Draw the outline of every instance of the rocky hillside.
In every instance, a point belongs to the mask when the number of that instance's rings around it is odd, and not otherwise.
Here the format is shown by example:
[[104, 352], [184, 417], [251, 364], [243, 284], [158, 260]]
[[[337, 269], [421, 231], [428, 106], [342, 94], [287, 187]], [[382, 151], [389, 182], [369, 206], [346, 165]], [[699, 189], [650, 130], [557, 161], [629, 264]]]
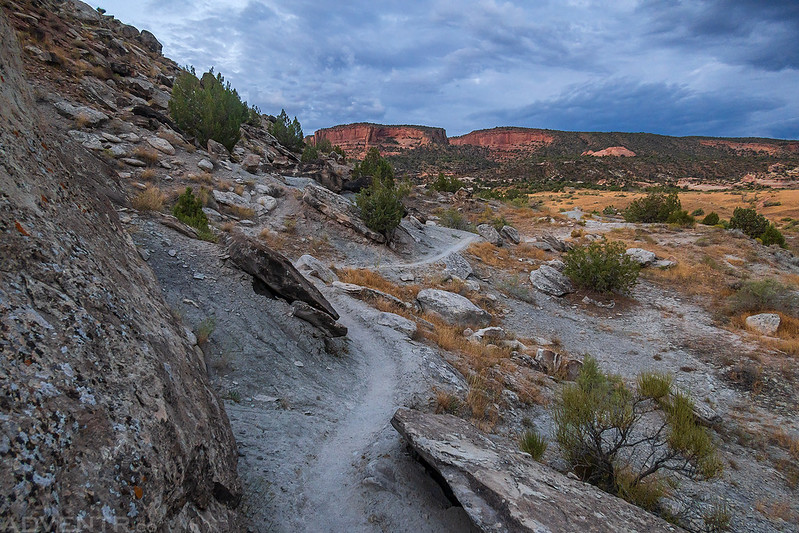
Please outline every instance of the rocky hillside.
[[[23, 71], [17, 37], [7, 20], [7, 14], [34, 32], [77, 41], [82, 36], [58, 22], [60, 15], [71, 21], [70, 4], [35, 2], [38, 7], [6, 3], [0, 14], [0, 110], [0, 248], [0, 352], [2, 356], [2, 417], [0, 421], [0, 518], [3, 530], [45, 531], [110, 529], [220, 531], [237, 530], [234, 510], [242, 494], [236, 471], [237, 454], [228, 419], [208, 379], [204, 358], [193, 335], [185, 331], [164, 303], [159, 285], [124, 229], [112, 202], [124, 202], [124, 190], [113, 170], [51, 125], [56, 108], [49, 104], [39, 108]], [[84, 32], [108, 32], [95, 21], [85, 20]], [[42, 64], [59, 60], [56, 50], [43, 51]], [[107, 116], [86, 111], [86, 121]], [[86, 50], [101, 47], [93, 41]]]
[[434, 145], [446, 145], [448, 140], [444, 129], [422, 126], [388, 126], [366, 123], [356, 123], [317, 130], [313, 135], [314, 142], [318, 142], [325, 138], [333, 144], [342, 147], [350, 158], [362, 159], [370, 147], [378, 147], [383, 155], [394, 155], [406, 150], [412, 150], [423, 146]]

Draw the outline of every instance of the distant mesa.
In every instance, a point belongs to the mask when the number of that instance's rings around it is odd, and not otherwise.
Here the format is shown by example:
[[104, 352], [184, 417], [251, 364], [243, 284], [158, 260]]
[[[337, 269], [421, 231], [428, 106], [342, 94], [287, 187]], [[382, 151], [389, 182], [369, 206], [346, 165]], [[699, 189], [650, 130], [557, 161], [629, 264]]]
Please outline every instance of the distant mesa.
[[799, 153], [799, 142], [786, 142], [778, 144], [770, 143], [723, 140], [724, 139], [706, 139], [698, 141], [703, 145], [718, 148], [728, 148], [737, 152], [759, 152], [766, 153], [770, 155], [778, 155], [785, 152], [794, 153]]
[[602, 157], [609, 156], [634, 157], [636, 153], [622, 146], [613, 146], [602, 150], [596, 151], [588, 150], [583, 152], [581, 155], [586, 156]]
[[314, 134], [314, 142], [319, 143], [323, 138], [327, 138], [333, 145], [342, 147], [349, 157], [362, 158], [370, 148], [377, 147], [384, 156], [398, 154], [405, 150], [413, 149], [432, 144], [444, 145], [448, 144], [446, 131], [442, 128], [408, 125], [383, 125], [368, 123], [355, 123], [316, 130]]
[[501, 158], [502, 154], [507, 154], [523, 152], [531, 153], [551, 144], [557, 139], [552, 133], [545, 130], [514, 127], [499, 127], [491, 129], [477, 130], [461, 136], [454, 137], [449, 140], [450, 144], [457, 146], [470, 145], [487, 148]]

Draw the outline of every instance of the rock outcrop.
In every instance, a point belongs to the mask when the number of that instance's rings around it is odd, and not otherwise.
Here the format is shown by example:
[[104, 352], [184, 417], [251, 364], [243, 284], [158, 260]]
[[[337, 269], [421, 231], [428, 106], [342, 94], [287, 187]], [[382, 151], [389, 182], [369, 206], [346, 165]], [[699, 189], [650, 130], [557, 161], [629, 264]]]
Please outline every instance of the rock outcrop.
[[613, 146], [600, 150], [596, 151], [590, 150], [584, 151], [581, 155], [585, 156], [604, 157], [608, 156], [627, 157], [632, 157], [636, 156], [636, 153], [623, 146]]
[[588, 533], [611, 532], [674, 532], [680, 529], [643, 510], [587, 484], [569, 478], [533, 460], [529, 455], [489, 438], [463, 419], [450, 415], [427, 414], [403, 408], [397, 411], [391, 421], [392, 425], [405, 439], [426, 465], [436, 471], [478, 528], [486, 532], [557, 532], [578, 531]]
[[427, 312], [431, 312], [438, 315], [445, 321], [466, 326], [474, 326], [483, 327], [488, 326], [492, 318], [490, 314], [476, 305], [468, 299], [458, 294], [438, 289], [423, 289], [417, 295], [417, 300], [422, 309]]
[[317, 130], [314, 134], [314, 142], [317, 143], [326, 138], [335, 146], [339, 146], [344, 149], [348, 157], [362, 159], [370, 147], [376, 147], [380, 149], [382, 155], [394, 155], [402, 151], [432, 144], [446, 145], [448, 140], [444, 129], [424, 126], [395, 126], [364, 123], [356, 123]]
[[[38, 111], [22, 73], [16, 37], [0, 9], [0, 110], [0, 249], [0, 333], [2, 416], [0, 420], [0, 512], [4, 529], [33, 531], [58, 530], [238, 531], [235, 509], [242, 493], [237, 476], [237, 449], [225, 412], [209, 384], [204, 360], [162, 300], [159, 286], [122, 227], [108, 196], [122, 200], [112, 171], [78, 145], [53, 132]], [[45, 105], [44, 110], [56, 119], [53, 108]], [[90, 9], [85, 15], [90, 24], [93, 16]]]
[[335, 221], [353, 230], [357, 233], [378, 243], [385, 243], [385, 238], [383, 235], [368, 228], [357, 213], [353, 204], [343, 197], [323, 187], [311, 184], [308, 184], [303, 195], [303, 201]]
[[473, 131], [467, 134], [449, 139], [450, 144], [457, 146], [470, 145], [487, 148], [496, 156], [501, 157], [521, 153], [531, 153], [551, 144], [557, 139], [551, 134], [553, 133], [535, 129], [510, 127], [500, 127], [491, 129]]
[[569, 278], [551, 266], [545, 264], [530, 273], [530, 280], [534, 288], [546, 294], [559, 297], [574, 292], [574, 288]]

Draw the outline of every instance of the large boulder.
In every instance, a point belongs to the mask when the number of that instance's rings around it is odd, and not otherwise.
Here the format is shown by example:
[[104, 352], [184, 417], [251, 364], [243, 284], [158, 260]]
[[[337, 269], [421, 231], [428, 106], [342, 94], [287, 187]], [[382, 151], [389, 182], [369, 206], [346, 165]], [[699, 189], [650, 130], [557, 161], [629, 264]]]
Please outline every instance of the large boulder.
[[495, 533], [518, 532], [582, 532], [586, 533], [615, 532], [676, 532], [678, 528], [639, 508], [586, 483], [571, 479], [536, 461], [516, 447], [490, 438], [463, 419], [450, 415], [437, 415], [401, 408], [394, 414], [391, 423], [430, 469], [436, 472], [480, 531]]
[[0, 9], [0, 55], [3, 59], [0, 103], [3, 119], [0, 123], [0, 229], [0, 352], [3, 361], [0, 373], [0, 455], [0, 515], [4, 531], [104, 530], [147, 531], [240, 531], [235, 509], [242, 493], [237, 474], [238, 450], [227, 416], [209, 380], [204, 361], [164, 301], [160, 287], [124, 229], [108, 196], [122, 189], [112, 171], [69, 138], [53, 131], [39, 114], [31, 90], [23, 78], [16, 38]]
[[352, 203], [345, 198], [323, 187], [317, 185], [309, 184], [304, 188], [303, 201], [335, 221], [378, 243], [385, 243], [385, 238], [383, 235], [368, 228], [357, 213]]
[[634, 261], [642, 266], [647, 266], [653, 263], [656, 259], [656, 254], [650, 251], [640, 248], [628, 248], [625, 253]]
[[770, 336], [776, 334], [781, 322], [781, 319], [779, 315], [775, 313], [762, 313], [760, 314], [752, 315], [746, 318], [745, 323], [748, 328], [762, 335], [766, 335]]
[[506, 240], [515, 244], [520, 244], [521, 240], [518, 230], [512, 226], [506, 225], [502, 227], [500, 232], [501, 236]]
[[497, 230], [492, 226], [488, 224], [479, 224], [477, 228], [478, 233], [488, 242], [497, 246], [502, 246], [503, 241]]
[[311, 255], [305, 254], [300, 257], [293, 265], [305, 276], [314, 276], [328, 284], [338, 280], [338, 276], [322, 262]]
[[147, 30], [142, 30], [138, 38], [142, 45], [149, 51], [160, 55], [162, 51], [162, 45], [152, 33]]
[[109, 120], [109, 116], [102, 112], [87, 106], [77, 106], [65, 101], [56, 101], [53, 105], [60, 114], [68, 118], [72, 119], [90, 126], [97, 126]]
[[338, 314], [317, 288], [300, 273], [286, 257], [259, 241], [252, 239], [241, 233], [236, 233], [228, 239], [228, 253], [232, 261], [241, 269], [250, 275], [272, 293], [290, 302], [298, 300], [328, 314], [336, 320], [340, 318]]
[[530, 273], [530, 280], [534, 288], [546, 294], [559, 297], [574, 292], [574, 288], [569, 278], [551, 266], [545, 264]]
[[446, 271], [452, 275], [464, 280], [474, 273], [473, 272], [471, 265], [460, 253], [453, 253], [444, 258], [443, 261], [445, 265]]
[[492, 319], [490, 314], [473, 303], [468, 299], [458, 294], [438, 289], [423, 289], [417, 295], [417, 300], [423, 311], [435, 313], [448, 322], [466, 326], [487, 327]]

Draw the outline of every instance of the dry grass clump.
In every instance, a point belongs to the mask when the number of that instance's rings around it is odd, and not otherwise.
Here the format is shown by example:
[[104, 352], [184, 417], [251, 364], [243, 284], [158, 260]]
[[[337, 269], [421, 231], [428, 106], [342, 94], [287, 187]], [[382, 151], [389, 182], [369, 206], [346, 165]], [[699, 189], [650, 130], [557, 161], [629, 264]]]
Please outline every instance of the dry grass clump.
[[457, 414], [463, 405], [463, 403], [459, 397], [454, 393], [438, 389], [434, 389], [435, 399], [435, 413], [440, 414], [444, 413], [451, 414]]
[[471, 245], [467, 248], [466, 252], [485, 264], [492, 267], [515, 273], [526, 273], [530, 268], [530, 264], [524, 259], [529, 259], [541, 261], [546, 260], [549, 256], [546, 252], [534, 246], [527, 244], [523, 244], [513, 247], [509, 246], [499, 247], [487, 242], [479, 242]]
[[255, 216], [255, 212], [253, 209], [237, 205], [227, 206], [227, 210], [234, 216], [239, 219], [253, 219]]
[[150, 168], [148, 168], [141, 172], [140, 179], [144, 181], [150, 181], [154, 179], [156, 177], [157, 173], [154, 169]]
[[160, 158], [158, 152], [153, 149], [142, 146], [140, 146], [135, 149], [133, 157], [140, 160], [151, 166], [157, 164]]
[[391, 295], [404, 301], [413, 301], [418, 293], [422, 288], [418, 285], [399, 285], [385, 278], [379, 273], [366, 269], [361, 269], [344, 268], [338, 270], [337, 274], [342, 282], [354, 284], [378, 290]]
[[760, 499], [755, 502], [755, 509], [760, 513], [771, 521], [779, 519], [784, 521], [787, 523], [799, 523], [799, 514], [793, 510], [790, 503], [784, 500], [766, 501]]
[[134, 208], [140, 211], [162, 211], [166, 198], [163, 192], [158, 187], [150, 186], [132, 199], [131, 203]]
[[280, 250], [284, 248], [286, 244], [286, 237], [275, 232], [265, 227], [259, 234], [259, 238], [262, 240], [270, 247], [277, 250]]
[[213, 185], [214, 181], [213, 174], [206, 172], [201, 172], [199, 173], [190, 173], [187, 175], [187, 179], [192, 182], [201, 183], [207, 185]]

